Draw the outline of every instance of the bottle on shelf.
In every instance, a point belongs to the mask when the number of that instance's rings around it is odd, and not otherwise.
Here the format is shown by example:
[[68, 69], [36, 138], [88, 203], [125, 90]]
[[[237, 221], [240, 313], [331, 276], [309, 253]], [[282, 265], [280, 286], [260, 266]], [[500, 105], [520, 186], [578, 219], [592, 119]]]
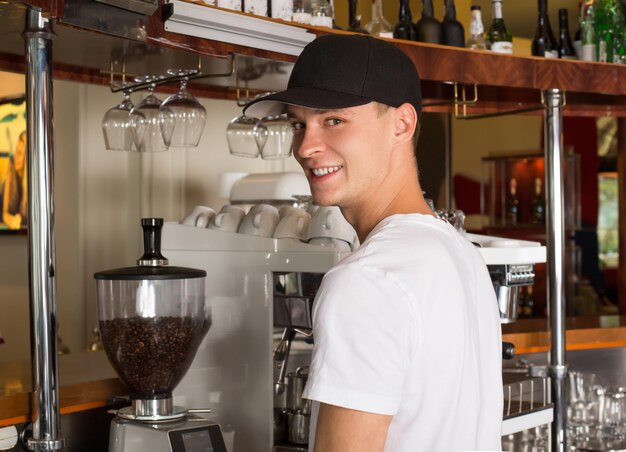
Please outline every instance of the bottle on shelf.
[[577, 59], [577, 55], [574, 46], [570, 37], [569, 29], [568, 16], [568, 10], [562, 7], [559, 11], [559, 43], [558, 50], [559, 58], [566, 59]]
[[267, 0], [243, 0], [243, 12], [244, 12], [260, 16], [268, 16], [268, 4]]
[[544, 197], [542, 191], [542, 181], [540, 177], [536, 177], [534, 183], [534, 194], [532, 200], [532, 221], [534, 224], [543, 225], [545, 222], [545, 202]]
[[334, 22], [334, 13], [333, 9], [332, 4], [329, 0], [312, 0], [311, 5], [311, 15], [310, 24], [314, 26], [329, 28], [333, 28]]
[[397, 24], [395, 25], [393, 33], [393, 37], [397, 39], [402, 39], [416, 41], [416, 33], [415, 26], [412, 21], [412, 16], [408, 0], [400, 0], [399, 15], [399, 19]]
[[348, 31], [365, 34], [369, 33], [361, 26], [361, 15], [357, 14], [358, 6], [358, 0], [348, 0], [349, 11], [348, 9], [349, 18]]
[[382, 0], [372, 0], [372, 17], [370, 22], [365, 25], [365, 30], [372, 35], [387, 38], [393, 38], [393, 29], [391, 25], [384, 17]]
[[512, 37], [506, 26], [503, 17], [502, 0], [492, 0], [493, 20], [488, 33], [488, 38], [491, 44], [490, 50], [499, 53], [512, 54], [513, 52]]
[[532, 55], [550, 58], [559, 58], [559, 48], [551, 29], [547, 12], [547, 0], [538, 0], [538, 7], [539, 11], [537, 28], [532, 42], [531, 49]]
[[623, 39], [624, 31], [624, 18], [621, 0], [596, 0], [595, 18], [598, 62], [617, 62], [618, 47], [623, 47], [623, 43], [619, 41]]
[[[576, 53], [577, 59], [582, 60], [582, 38], [581, 27], [582, 17], [578, 16], [578, 26], [574, 35], [573, 44]], [[579, 2], [578, 6], [578, 10], [580, 13], [582, 6], [582, 2]]]
[[291, 21], [293, 16], [294, 3], [293, 0], [271, 0], [268, 2], [269, 6], [269, 13], [270, 17], [284, 20]]
[[525, 286], [526, 292], [524, 297], [524, 301], [521, 314], [521, 317], [526, 318], [530, 318], [534, 317], [535, 311], [532, 286]]
[[456, 18], [456, 9], [454, 0], [444, 0], [444, 19], [442, 22], [443, 40], [443, 44], [451, 46], [461, 47], [465, 47], [465, 34], [463, 26]]
[[310, 24], [312, 15], [311, 4], [310, 0], [293, 0], [293, 4], [292, 21], [297, 23]]
[[489, 47], [488, 42], [485, 38], [481, 7], [478, 5], [472, 5], [471, 9], [470, 32], [470, 36], [466, 44], [467, 48], [482, 50], [487, 50]]
[[582, 60], [589, 61], [597, 61], [597, 46], [595, 18], [595, 4], [594, 0], [587, 0], [582, 3], [580, 20], [581, 26], [581, 38]]
[[505, 221], [507, 225], [516, 226], [519, 222], [519, 200], [517, 196], [517, 180], [511, 177], [509, 185], [509, 194], [506, 201], [506, 216]]
[[432, 0], [422, 0], [422, 14], [421, 19], [417, 22], [415, 26], [417, 38], [417, 41], [438, 44], [443, 44], [443, 32], [441, 23], [434, 17], [434, 12]]

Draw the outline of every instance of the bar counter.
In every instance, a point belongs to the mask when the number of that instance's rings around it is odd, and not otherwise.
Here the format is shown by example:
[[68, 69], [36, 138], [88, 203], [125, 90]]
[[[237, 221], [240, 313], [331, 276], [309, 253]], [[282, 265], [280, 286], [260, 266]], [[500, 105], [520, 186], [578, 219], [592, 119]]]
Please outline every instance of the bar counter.
[[[114, 396], [125, 396], [128, 392], [111, 367], [104, 352], [89, 352], [82, 352], [59, 356], [59, 378], [60, 386], [59, 391], [61, 414], [66, 414], [101, 407], [108, 405]], [[0, 427], [22, 423], [30, 420], [31, 410], [31, 390], [32, 386], [31, 365], [29, 361], [0, 363]]]
[[[127, 395], [127, 390], [116, 375], [103, 352], [84, 352], [59, 356], [60, 399], [61, 415], [108, 405], [113, 397]], [[0, 363], [0, 427], [26, 422], [30, 419], [31, 375], [30, 361]], [[626, 347], [626, 316], [610, 316], [570, 318], [567, 322], [567, 349], [572, 350]], [[518, 354], [544, 352], [549, 350], [549, 334], [547, 330], [547, 319], [522, 319], [510, 324], [503, 325], [503, 340], [514, 343]]]
[[[598, 349], [603, 348], [626, 347], [626, 316], [610, 315], [606, 316], [582, 317], [568, 318], [566, 322], [566, 350]], [[545, 352], [549, 351], [550, 343], [548, 328], [548, 319], [544, 318], [536, 319], [522, 319], [510, 324], [503, 325], [503, 340], [515, 344], [517, 354]]]

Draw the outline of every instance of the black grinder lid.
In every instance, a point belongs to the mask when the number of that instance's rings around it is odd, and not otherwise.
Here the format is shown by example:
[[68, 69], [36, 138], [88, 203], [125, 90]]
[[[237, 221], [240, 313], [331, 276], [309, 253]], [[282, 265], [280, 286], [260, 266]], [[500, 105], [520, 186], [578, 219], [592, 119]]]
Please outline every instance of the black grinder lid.
[[172, 266], [167, 265], [168, 261], [161, 253], [161, 231], [163, 224], [163, 218], [143, 218], [141, 222], [143, 230], [144, 250], [143, 256], [137, 262], [139, 266], [121, 268], [102, 271], [94, 274], [95, 280], [162, 280], [185, 279], [199, 278], [206, 277], [206, 271], [192, 268]]

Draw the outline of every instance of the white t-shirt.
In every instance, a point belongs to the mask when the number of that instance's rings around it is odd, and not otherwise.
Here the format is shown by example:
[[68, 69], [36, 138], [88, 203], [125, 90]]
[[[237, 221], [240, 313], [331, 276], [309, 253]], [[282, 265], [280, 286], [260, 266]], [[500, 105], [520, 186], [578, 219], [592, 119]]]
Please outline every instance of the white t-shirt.
[[[313, 311], [315, 344], [304, 398], [356, 410], [392, 416], [384, 451], [395, 452], [481, 450], [500, 450], [503, 401], [501, 369], [501, 331], [495, 292], [484, 262], [475, 247], [447, 223], [428, 215], [404, 214], [387, 217], [377, 225], [358, 250], [347, 257], [326, 273], [316, 298]], [[318, 404], [314, 403], [310, 432], [310, 450], [313, 446]]]

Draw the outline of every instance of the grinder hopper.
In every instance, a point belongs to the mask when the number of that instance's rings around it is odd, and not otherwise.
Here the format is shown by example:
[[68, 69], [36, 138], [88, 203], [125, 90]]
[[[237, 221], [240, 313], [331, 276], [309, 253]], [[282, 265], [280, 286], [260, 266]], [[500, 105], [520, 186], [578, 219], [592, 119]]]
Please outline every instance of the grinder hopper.
[[99, 324], [103, 345], [109, 360], [130, 393], [133, 406], [124, 408], [117, 413], [119, 417], [148, 422], [171, 420], [184, 417], [188, 412], [183, 408], [173, 407], [172, 392], [187, 371], [201, 342], [211, 325], [211, 317], [205, 305], [204, 291], [206, 272], [198, 269], [169, 266], [167, 259], [160, 254], [160, 237], [163, 220], [159, 218], [142, 219], [144, 239], [144, 254], [137, 262], [137, 266], [109, 270], [95, 273]]

